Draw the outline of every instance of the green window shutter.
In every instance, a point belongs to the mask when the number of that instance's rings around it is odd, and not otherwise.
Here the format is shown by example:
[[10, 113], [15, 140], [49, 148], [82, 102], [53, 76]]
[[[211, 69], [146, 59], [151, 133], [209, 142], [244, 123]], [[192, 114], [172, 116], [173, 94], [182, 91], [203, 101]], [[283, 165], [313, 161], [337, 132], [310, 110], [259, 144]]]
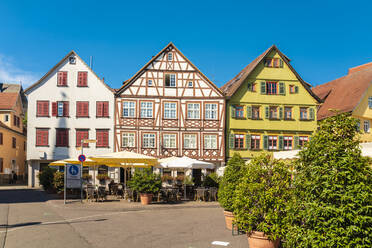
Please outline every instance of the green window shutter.
[[266, 94], [266, 82], [261, 82], [261, 94]]
[[229, 136], [229, 147], [230, 149], [234, 149], [235, 143], [234, 136], [235, 135], [231, 133]]
[[283, 82], [279, 82], [279, 94], [284, 95], [285, 95], [285, 83]]
[[231, 117], [234, 118], [236, 117], [235, 106], [232, 105], [231, 108]]
[[299, 137], [298, 136], [294, 136], [294, 149], [298, 149], [299, 147]]
[[279, 118], [282, 119], [283, 119], [283, 107], [279, 107]]
[[269, 136], [265, 135], [263, 137], [263, 146], [264, 150], [268, 150], [268, 137]]
[[299, 93], [299, 87], [297, 86], [295, 86], [295, 93]]
[[280, 68], [283, 68], [283, 60], [282, 59], [278, 60], [280, 61]]
[[283, 136], [279, 136], [279, 150], [283, 150]]
[[248, 91], [252, 91], [253, 87], [253, 83], [248, 83]]
[[248, 134], [246, 136], [246, 149], [251, 149], [251, 136], [252, 135]]
[[314, 110], [315, 109], [311, 108], [309, 110], [309, 116], [311, 120], [314, 120], [315, 119], [315, 115]]
[[252, 106], [247, 106], [247, 118], [250, 119], [252, 118]]
[[265, 109], [265, 118], [268, 119], [269, 119], [269, 107], [266, 106]]

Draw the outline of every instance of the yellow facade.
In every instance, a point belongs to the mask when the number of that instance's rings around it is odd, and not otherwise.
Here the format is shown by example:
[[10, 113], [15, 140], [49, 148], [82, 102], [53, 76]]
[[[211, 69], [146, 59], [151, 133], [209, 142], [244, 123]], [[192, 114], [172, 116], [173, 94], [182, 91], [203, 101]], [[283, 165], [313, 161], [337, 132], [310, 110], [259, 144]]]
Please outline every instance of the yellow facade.
[[[2, 136], [2, 142], [0, 142], [0, 159], [2, 162], [2, 164], [0, 160], [0, 178], [3, 183], [7, 183], [7, 179], [9, 174], [13, 171], [17, 173], [19, 179], [23, 179], [26, 173], [26, 168], [25, 164], [26, 156], [26, 135], [24, 132], [23, 120], [24, 118], [23, 110], [21, 98], [19, 96], [17, 102], [13, 109], [7, 110], [0, 110], [0, 136]], [[17, 121], [13, 121], [18, 117], [20, 119]]]
[[360, 136], [361, 142], [372, 142], [372, 127], [371, 129], [372, 121], [372, 108], [369, 107], [369, 98], [372, 97], [372, 87], [369, 87], [367, 91], [365, 93], [362, 99], [352, 112], [352, 117], [356, 118], [359, 120], [360, 126], [360, 130], [361, 134]]
[[[231, 157], [234, 152], [239, 152], [243, 158], [250, 158], [265, 150], [274, 151], [288, 149], [295, 149], [308, 137], [317, 129], [316, 112], [318, 101], [311, 95], [288, 65], [286, 64], [278, 51], [274, 49], [265, 56], [265, 57], [246, 78], [239, 88], [235, 92], [227, 102], [227, 123], [227, 157]], [[269, 67], [265, 66], [265, 60], [269, 58], [276, 58], [281, 60], [281, 66], [277, 68]], [[261, 90], [263, 84], [268, 87], [268, 82], [275, 82], [277, 94], [269, 94], [268, 89], [265, 91]], [[300, 108], [303, 108], [303, 113], [306, 112], [306, 119], [300, 120]], [[253, 113], [254, 108], [259, 109], [259, 118], [254, 118]], [[242, 109], [243, 116], [236, 117], [236, 113], [237, 109]], [[253, 140], [251, 136], [259, 137], [259, 142]], [[244, 138], [242, 142], [238, 141], [236, 137]], [[252, 143], [260, 143], [254, 149]], [[285, 112], [291, 112], [291, 118], [284, 118], [290, 115]], [[284, 91], [279, 89], [280, 86]]]

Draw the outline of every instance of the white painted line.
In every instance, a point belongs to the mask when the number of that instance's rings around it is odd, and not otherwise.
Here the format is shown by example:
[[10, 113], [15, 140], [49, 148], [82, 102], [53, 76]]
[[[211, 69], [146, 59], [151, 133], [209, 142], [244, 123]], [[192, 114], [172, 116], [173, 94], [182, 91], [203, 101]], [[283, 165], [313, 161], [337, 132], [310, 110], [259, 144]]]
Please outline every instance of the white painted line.
[[210, 244], [215, 245], [223, 246], [227, 246], [231, 243], [227, 242], [219, 241], [214, 241]]

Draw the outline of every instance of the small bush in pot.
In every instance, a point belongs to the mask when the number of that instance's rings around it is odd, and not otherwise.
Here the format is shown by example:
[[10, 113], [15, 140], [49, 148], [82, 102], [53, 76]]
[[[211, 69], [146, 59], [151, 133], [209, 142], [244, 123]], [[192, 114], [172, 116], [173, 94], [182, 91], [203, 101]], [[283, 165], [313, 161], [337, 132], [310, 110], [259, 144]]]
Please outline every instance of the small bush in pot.
[[40, 184], [41, 186], [42, 184], [43, 189], [49, 191], [53, 189], [53, 186], [54, 174], [56, 171], [56, 169], [48, 167], [45, 167], [38, 175], [39, 180]]
[[129, 182], [129, 186], [134, 190], [140, 193], [141, 195], [141, 203], [145, 205], [149, 204], [151, 201], [153, 194], [157, 193], [160, 191], [162, 182], [159, 175], [153, 173], [150, 168], [145, 168], [147, 169], [136, 169], [134, 174], [132, 178]]
[[257, 241], [257, 239], [251, 240], [258, 235], [258, 240], [267, 243], [272, 247], [276, 247], [279, 243], [277, 242], [285, 236], [286, 225], [285, 221], [286, 211], [286, 204], [291, 198], [291, 173], [289, 165], [280, 161], [271, 159], [269, 154], [263, 154], [254, 158], [247, 164], [245, 173], [235, 191], [236, 196], [233, 205], [235, 220], [239, 229], [247, 233], [250, 247], [256, 247], [251, 243]]
[[232, 222], [234, 218], [233, 215], [233, 205], [235, 194], [235, 190], [238, 183], [240, 179], [244, 174], [245, 162], [241, 157], [239, 153], [234, 153], [233, 157], [228, 161], [226, 168], [222, 177], [219, 184], [218, 199], [220, 204], [225, 211], [224, 212], [226, 224], [226, 227], [231, 230], [232, 228]]
[[294, 198], [293, 203], [289, 205], [288, 224], [285, 247], [372, 247], [372, 170], [368, 160], [361, 155], [360, 145], [357, 136], [357, 120], [344, 114], [328, 118], [320, 123], [319, 129], [307, 145], [299, 154], [299, 160], [295, 163]]
[[220, 178], [217, 174], [218, 173], [213, 172], [213, 173], [208, 174], [205, 178], [203, 182], [203, 186], [206, 187], [214, 187], [218, 188], [219, 187], [219, 183], [221, 179]]

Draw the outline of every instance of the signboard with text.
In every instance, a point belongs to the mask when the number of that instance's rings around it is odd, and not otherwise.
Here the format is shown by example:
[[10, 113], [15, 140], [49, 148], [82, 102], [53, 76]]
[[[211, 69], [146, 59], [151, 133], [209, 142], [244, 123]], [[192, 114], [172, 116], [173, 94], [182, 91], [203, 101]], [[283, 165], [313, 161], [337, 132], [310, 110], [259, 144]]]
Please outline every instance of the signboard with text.
[[81, 176], [80, 165], [68, 164], [67, 163], [66, 174], [66, 181], [67, 179], [66, 187], [69, 188], [80, 188], [81, 186]]

